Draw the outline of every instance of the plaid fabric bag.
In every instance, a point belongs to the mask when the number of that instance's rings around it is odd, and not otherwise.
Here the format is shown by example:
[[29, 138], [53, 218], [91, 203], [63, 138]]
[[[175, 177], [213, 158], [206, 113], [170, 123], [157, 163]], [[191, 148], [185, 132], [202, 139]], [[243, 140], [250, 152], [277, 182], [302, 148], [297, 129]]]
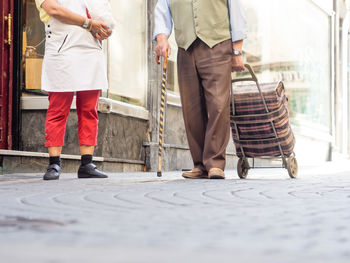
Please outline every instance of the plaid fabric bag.
[[[270, 113], [267, 113], [263, 101], [256, 84], [235, 85], [232, 90], [232, 100], [234, 104], [231, 103], [231, 125], [234, 143], [236, 148], [236, 153], [239, 158], [244, 157], [241, 149], [243, 148], [245, 157], [281, 157], [281, 152], [279, 146], [280, 143], [284, 156], [289, 157], [293, 152], [295, 142], [295, 138], [291, 129], [289, 119], [289, 114], [287, 104], [287, 99], [283, 82], [273, 83], [259, 84]], [[278, 138], [276, 138], [273, 126], [270, 122], [273, 122]]]

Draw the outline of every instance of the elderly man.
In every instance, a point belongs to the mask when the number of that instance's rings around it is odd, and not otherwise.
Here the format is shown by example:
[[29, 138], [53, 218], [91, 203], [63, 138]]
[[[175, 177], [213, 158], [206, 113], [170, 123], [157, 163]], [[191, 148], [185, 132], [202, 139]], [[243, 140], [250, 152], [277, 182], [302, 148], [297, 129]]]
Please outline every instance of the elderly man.
[[214, 179], [224, 179], [225, 157], [226, 148], [230, 137], [230, 97], [231, 71], [241, 71], [245, 69], [242, 57], [242, 50], [243, 40], [247, 34], [247, 26], [239, 0], [158, 0], [155, 10], [155, 21], [154, 38], [157, 42], [156, 55], [163, 56], [170, 53], [170, 46], [167, 40], [174, 26], [176, 40], [178, 47], [178, 77], [183, 113], [188, 142], [194, 165], [193, 171], [183, 173], [183, 177], [193, 179], [205, 178]]

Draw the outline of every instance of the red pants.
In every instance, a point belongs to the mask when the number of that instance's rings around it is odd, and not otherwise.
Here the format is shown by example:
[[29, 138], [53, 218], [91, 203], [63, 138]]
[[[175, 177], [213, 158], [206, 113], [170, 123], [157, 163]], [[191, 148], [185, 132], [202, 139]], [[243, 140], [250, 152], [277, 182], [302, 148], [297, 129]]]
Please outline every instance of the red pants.
[[[74, 96], [74, 92], [49, 92], [49, 106], [47, 113], [45, 127], [45, 147], [59, 147], [64, 145], [64, 139], [66, 124], [72, 102]], [[79, 145], [84, 145], [93, 146], [97, 145], [98, 125], [98, 115], [97, 111], [98, 107], [98, 101], [100, 94], [100, 90], [93, 90], [91, 91], [82, 91], [76, 92], [76, 104], [78, 119], [78, 125]]]

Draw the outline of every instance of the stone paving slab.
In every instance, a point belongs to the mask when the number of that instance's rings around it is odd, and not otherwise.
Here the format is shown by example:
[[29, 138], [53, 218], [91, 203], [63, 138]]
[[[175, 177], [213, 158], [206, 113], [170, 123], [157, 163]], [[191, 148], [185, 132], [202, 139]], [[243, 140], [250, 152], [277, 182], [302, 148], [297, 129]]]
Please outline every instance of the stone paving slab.
[[163, 178], [157, 178], [154, 173], [129, 173], [111, 174], [108, 180], [77, 180], [75, 174], [63, 174], [60, 181], [43, 182], [39, 174], [0, 175], [0, 263], [25, 262], [158, 262], [344, 262], [350, 262], [350, 162], [330, 163], [317, 167], [303, 167], [298, 180], [289, 179], [287, 172], [281, 169], [257, 169], [250, 172], [247, 180], [239, 180], [235, 171], [227, 171], [228, 180], [183, 180], [180, 172], [164, 173]]

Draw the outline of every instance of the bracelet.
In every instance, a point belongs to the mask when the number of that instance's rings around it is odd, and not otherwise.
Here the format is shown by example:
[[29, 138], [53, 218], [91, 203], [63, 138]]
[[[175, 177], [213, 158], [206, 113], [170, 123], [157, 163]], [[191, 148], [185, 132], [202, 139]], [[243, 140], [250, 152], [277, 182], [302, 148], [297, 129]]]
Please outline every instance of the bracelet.
[[85, 29], [87, 29], [89, 25], [89, 20], [90, 19], [86, 18], [84, 24], [81, 26]]
[[91, 32], [93, 24], [91, 19], [89, 19], [89, 25], [87, 29], [87, 30]]

